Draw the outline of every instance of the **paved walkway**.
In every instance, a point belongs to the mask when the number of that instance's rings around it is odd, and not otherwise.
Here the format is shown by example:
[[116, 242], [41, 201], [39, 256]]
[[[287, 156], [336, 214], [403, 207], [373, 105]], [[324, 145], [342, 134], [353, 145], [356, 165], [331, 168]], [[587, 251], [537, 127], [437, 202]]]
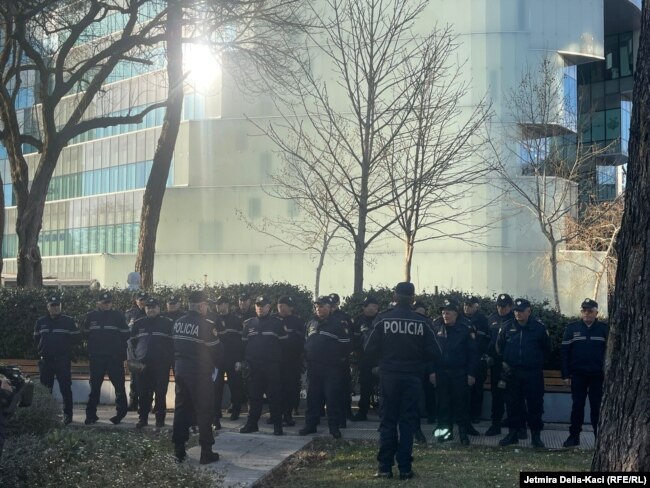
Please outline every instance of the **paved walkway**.
[[[212, 470], [219, 479], [218, 486], [243, 488], [251, 486], [278, 466], [287, 458], [302, 448], [318, 435], [328, 436], [326, 422], [322, 423], [317, 434], [301, 437], [297, 433], [304, 423], [304, 417], [296, 417], [296, 426], [284, 428], [285, 436], [272, 436], [273, 427], [266, 424], [267, 414], [260, 420], [260, 433], [244, 435], [238, 432], [247, 419], [245, 413], [238, 421], [230, 421], [227, 416], [222, 420], [222, 429], [218, 432], [214, 448], [220, 455], [219, 462], [200, 468]], [[344, 439], [378, 440], [378, 417], [370, 415], [368, 422], [348, 422], [348, 428], [342, 430]], [[95, 426], [102, 428], [133, 429], [138, 419], [136, 413], [130, 411], [120, 425], [114, 426], [108, 419], [116, 413], [113, 406], [99, 406], [98, 413], [100, 419]], [[547, 424], [541, 438], [549, 449], [562, 449], [562, 445], [568, 434], [568, 424]], [[503, 436], [488, 437], [482, 436], [470, 436], [470, 440], [473, 445], [496, 446]], [[586, 431], [582, 432], [580, 449], [594, 449], [594, 436], [589, 427], [585, 427]], [[74, 425], [82, 425], [85, 418], [84, 405], [77, 404], [74, 411]], [[189, 463], [199, 466], [200, 447], [195, 447], [188, 450]], [[433, 426], [423, 422], [422, 429], [430, 445], [434, 440], [432, 436]], [[474, 426], [481, 432], [485, 432], [489, 426], [488, 420]], [[530, 435], [527, 440], [520, 441], [517, 448], [531, 448]], [[173, 411], [167, 417], [166, 429], [170, 429], [173, 421]], [[455, 439], [446, 445], [458, 444], [458, 435]], [[152, 414], [149, 429], [154, 429], [153, 425], [154, 419]]]

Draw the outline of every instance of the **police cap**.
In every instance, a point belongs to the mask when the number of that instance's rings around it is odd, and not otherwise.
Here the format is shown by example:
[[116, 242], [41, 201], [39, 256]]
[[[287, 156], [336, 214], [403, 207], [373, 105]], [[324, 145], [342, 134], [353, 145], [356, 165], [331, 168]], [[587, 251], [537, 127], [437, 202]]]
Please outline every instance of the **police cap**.
[[326, 295], [322, 296], [317, 297], [314, 301], [314, 304], [323, 305], [331, 305], [331, 297]]
[[99, 295], [98, 300], [100, 302], [105, 303], [109, 303], [113, 301], [113, 299], [112, 295], [108, 292], [103, 292]]
[[48, 296], [47, 299], [47, 304], [56, 306], [61, 304], [61, 300], [60, 297], [54, 295], [52, 296]]
[[278, 303], [279, 304], [284, 304], [288, 305], [292, 307], [296, 304], [295, 303], [292, 297], [288, 296], [283, 296], [279, 298]]
[[443, 305], [439, 308], [439, 313], [442, 313], [443, 310], [459, 312], [459, 302], [453, 299], [446, 299], [443, 301]]
[[395, 294], [403, 296], [415, 296], [415, 290], [414, 285], [410, 282], [400, 282], [395, 286], [394, 290]]
[[262, 295], [255, 298], [255, 305], [259, 306], [263, 306], [267, 305], [271, 303], [271, 301], [268, 296], [264, 295]]
[[365, 297], [362, 303], [363, 306], [366, 306], [370, 304], [374, 304], [378, 305], [379, 303], [378, 299], [374, 296], [373, 295], [369, 295]]
[[476, 296], [470, 296], [466, 298], [465, 297], [464, 304], [466, 305], [470, 305], [479, 304], [480, 302], [479, 298]]
[[514, 310], [517, 311], [525, 311], [526, 309], [531, 307], [530, 303], [527, 299], [523, 298], [517, 298], [514, 302]]
[[216, 299], [216, 303], [217, 305], [226, 303], [227, 305], [229, 302], [229, 301], [227, 297], [223, 295], [219, 295]]
[[245, 293], [243, 293], [238, 296], [239, 301], [246, 301], [250, 299], [250, 298], [249, 294]]
[[331, 305], [332, 304], [339, 304], [340, 302], [340, 296], [336, 293], [331, 293], [329, 296]]
[[135, 299], [138, 300], [146, 300], [150, 297], [149, 296], [146, 292], [142, 291], [137, 293], [136, 294]]
[[193, 303], [194, 304], [207, 302], [207, 298], [204, 292], [199, 290], [195, 290], [191, 292], [190, 292], [188, 296], [188, 299], [189, 303]]
[[180, 302], [180, 298], [174, 294], [167, 299], [167, 303], [173, 305], [177, 304]]
[[154, 307], [159, 306], [159, 302], [156, 298], [152, 297], [148, 297], [145, 303], [146, 308], [147, 307]]
[[589, 298], [585, 298], [581, 305], [582, 310], [583, 309], [598, 309], [598, 303], [595, 301]]
[[497, 306], [503, 307], [508, 305], [512, 306], [514, 302], [511, 296], [507, 294], [503, 293], [497, 297], [497, 298], [496, 302]]

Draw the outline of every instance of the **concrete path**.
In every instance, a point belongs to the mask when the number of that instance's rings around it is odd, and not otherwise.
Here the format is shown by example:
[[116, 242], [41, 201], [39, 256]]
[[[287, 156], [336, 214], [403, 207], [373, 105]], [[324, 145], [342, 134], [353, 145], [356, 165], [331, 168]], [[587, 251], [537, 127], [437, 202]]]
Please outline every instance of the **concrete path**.
[[[314, 437], [328, 435], [326, 422], [322, 422], [317, 434], [303, 437], [298, 435], [298, 431], [304, 424], [304, 417], [296, 417], [296, 426], [284, 428], [285, 436], [272, 436], [273, 429], [271, 425], [266, 424], [268, 413], [259, 422], [260, 432], [255, 434], [240, 434], [239, 429], [246, 423], [246, 413], [238, 421], [230, 421], [227, 415], [222, 421], [222, 429], [217, 433], [214, 450], [220, 454], [219, 462], [200, 468], [213, 471], [217, 480], [215, 487], [250, 487], [277, 467], [287, 458], [307, 445]], [[348, 422], [348, 428], [342, 430], [344, 439], [378, 440], [378, 418], [370, 414], [368, 422]], [[102, 428], [133, 429], [138, 419], [136, 412], [129, 412], [120, 425], [114, 426], [108, 419], [116, 413], [113, 406], [100, 405], [98, 412], [100, 419], [94, 426]], [[549, 449], [562, 449], [562, 444], [568, 435], [568, 424], [547, 424], [541, 438]], [[504, 428], [503, 435], [491, 437], [482, 436], [470, 436], [471, 445], [496, 446], [506, 432]], [[585, 427], [586, 432], [582, 432], [580, 449], [594, 449], [594, 436], [589, 427]], [[77, 404], [74, 411], [74, 426], [82, 426], [85, 418], [85, 405]], [[188, 450], [189, 463], [199, 467], [200, 448], [198, 446]], [[422, 429], [430, 445], [435, 442], [432, 435], [434, 425], [428, 425], [423, 420]], [[531, 449], [529, 433], [527, 440], [522, 440], [515, 448]], [[485, 432], [489, 426], [488, 420], [474, 425], [478, 431]], [[173, 412], [169, 412], [164, 429], [170, 429], [173, 422]], [[455, 438], [446, 445], [458, 444], [457, 431]], [[153, 414], [150, 418], [151, 425], [145, 429], [154, 429], [153, 424], [154, 420]]]

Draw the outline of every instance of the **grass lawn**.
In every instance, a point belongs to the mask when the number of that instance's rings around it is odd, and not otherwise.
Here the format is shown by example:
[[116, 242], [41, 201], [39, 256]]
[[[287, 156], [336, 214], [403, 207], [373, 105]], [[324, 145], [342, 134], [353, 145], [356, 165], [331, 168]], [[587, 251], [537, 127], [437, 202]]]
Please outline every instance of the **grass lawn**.
[[[449, 488], [472, 487], [519, 487], [519, 471], [588, 471], [594, 451], [572, 450], [537, 450], [517, 448], [495, 448], [475, 446], [466, 447], [433, 445], [433, 447], [415, 447], [413, 469], [417, 476], [408, 482], [408, 487], [430, 487], [435, 486]], [[335, 441], [328, 439], [315, 439], [311, 444], [288, 460], [286, 464], [265, 483], [264, 488], [276, 488], [301, 486], [318, 487], [371, 487], [393, 486], [398, 480], [376, 480], [371, 477], [376, 471], [377, 443], [368, 441]], [[394, 475], [399, 474], [395, 466]]]

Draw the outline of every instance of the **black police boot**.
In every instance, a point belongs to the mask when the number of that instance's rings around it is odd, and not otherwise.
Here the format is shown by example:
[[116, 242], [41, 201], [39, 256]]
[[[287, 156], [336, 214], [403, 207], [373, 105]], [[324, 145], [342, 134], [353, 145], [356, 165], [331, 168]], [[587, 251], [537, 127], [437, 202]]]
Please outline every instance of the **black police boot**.
[[399, 479], [402, 480], [408, 480], [413, 478], [414, 476], [413, 470], [408, 472], [400, 472]]
[[257, 432], [259, 431], [258, 425], [256, 424], [252, 424], [246, 423], [240, 430], [239, 432], [245, 434]]
[[465, 432], [468, 435], [476, 436], [480, 436], [481, 434], [479, 431], [470, 424], [466, 427]]
[[518, 438], [521, 440], [526, 440], [528, 436], [527, 435], [527, 430], [525, 427], [523, 428], [518, 429]]
[[72, 423], [72, 416], [70, 415], [64, 415], [64, 417], [63, 421], [64, 425], [70, 425], [68, 424]]
[[124, 415], [115, 415], [109, 419], [112, 424], [116, 425], [120, 424], [122, 420], [124, 417]]
[[541, 439], [540, 434], [542, 433], [539, 431], [531, 431], [531, 443], [533, 447], [538, 448], [545, 448], [545, 445]]
[[304, 427], [300, 429], [298, 433], [299, 433], [300, 436], [303, 436], [315, 433], [317, 432], [317, 428], [315, 426], [305, 425]]
[[393, 475], [392, 471], [384, 471], [378, 470], [374, 475], [373, 477], [379, 479], [392, 479]]
[[235, 421], [239, 419], [241, 408], [240, 406], [233, 406], [231, 415], [230, 416], [230, 420], [231, 420]]
[[508, 433], [504, 438], [499, 441], [499, 445], [503, 447], [519, 443], [518, 430], [516, 429], [509, 429]]
[[418, 429], [414, 434], [414, 439], [417, 444], [421, 445], [425, 445], [428, 443], [427, 442], [426, 438], [421, 429]]
[[165, 417], [164, 413], [162, 416], [160, 413], [157, 413], [156, 416], [156, 421], [155, 425], [157, 428], [161, 428], [165, 426]]
[[484, 435], [487, 436], [491, 436], [500, 435], [501, 433], [501, 427], [499, 423], [492, 423], [492, 424], [485, 433]]
[[565, 441], [563, 444], [563, 447], [567, 448], [579, 446], [580, 442], [579, 435], [569, 435], [569, 436]]
[[215, 418], [213, 422], [213, 423], [215, 430], [221, 430], [222, 428], [219, 418]]
[[148, 425], [148, 419], [145, 417], [140, 417], [139, 421], [136, 423], [135, 427], [138, 429], [140, 429]]
[[330, 428], [330, 433], [334, 439], [340, 439], [342, 436], [341, 432], [338, 428], [334, 427], [335, 428]]
[[86, 426], [87, 425], [90, 425], [95, 423], [100, 419], [95, 415], [91, 416], [87, 416], [84, 422]]
[[183, 444], [175, 444], [174, 452], [175, 454], [176, 461], [179, 463], [183, 462], [186, 458], [186, 454], [185, 445]]
[[284, 435], [282, 423], [276, 423], [274, 426], [274, 430], [273, 435], [277, 436], [281, 436]]
[[469, 438], [466, 432], [459, 432], [459, 437], [461, 445], [466, 446], [467, 446], [471, 443], [470, 442]]
[[219, 453], [213, 452], [211, 446], [201, 446], [200, 464], [204, 465], [205, 464], [209, 464], [215, 462], [219, 460]]
[[368, 413], [359, 411], [358, 413], [353, 416], [352, 420], [355, 421], [367, 421], [367, 414]]

